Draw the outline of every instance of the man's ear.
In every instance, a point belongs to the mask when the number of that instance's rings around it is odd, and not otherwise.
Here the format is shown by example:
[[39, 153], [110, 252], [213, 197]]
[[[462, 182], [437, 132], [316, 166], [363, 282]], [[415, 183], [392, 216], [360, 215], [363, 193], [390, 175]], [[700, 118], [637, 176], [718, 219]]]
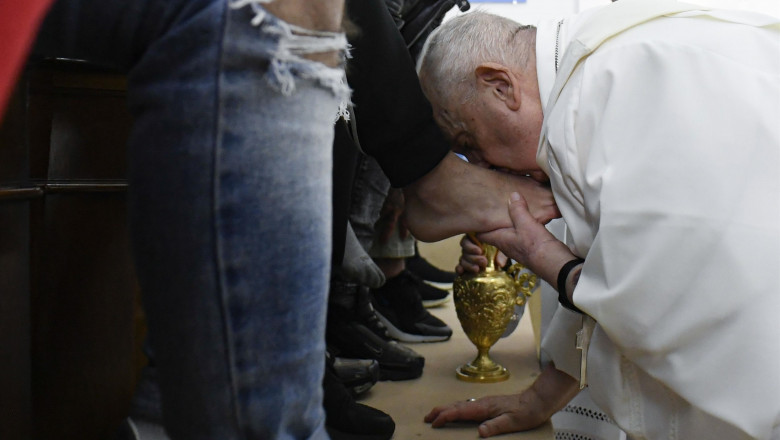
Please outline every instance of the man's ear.
[[519, 86], [507, 67], [497, 63], [488, 62], [480, 64], [475, 70], [475, 74], [477, 79], [477, 85], [488, 90], [497, 98], [502, 101], [512, 110], [517, 110], [520, 106], [520, 93]]

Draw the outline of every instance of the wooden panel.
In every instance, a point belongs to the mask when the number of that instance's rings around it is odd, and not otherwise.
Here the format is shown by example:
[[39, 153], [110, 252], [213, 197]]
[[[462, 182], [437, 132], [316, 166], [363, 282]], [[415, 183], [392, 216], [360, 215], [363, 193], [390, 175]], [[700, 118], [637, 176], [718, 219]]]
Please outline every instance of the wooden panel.
[[46, 196], [42, 216], [44, 224], [35, 241], [33, 270], [38, 284], [32, 299], [33, 344], [32, 350], [34, 439], [107, 439], [126, 413], [135, 383], [133, 317], [134, 294], [137, 287], [128, 251], [129, 247], [124, 209], [124, 193], [110, 194], [55, 194]]
[[[0, 198], [0, 391], [0, 439], [29, 439], [32, 431], [31, 400], [30, 318], [29, 227], [29, 201], [17, 196]], [[20, 89], [11, 100], [4, 122], [0, 127], [0, 194], [22, 195], [30, 188], [28, 154], [26, 144], [26, 127], [24, 90]]]
[[83, 64], [55, 62], [36, 66], [25, 74], [15, 105], [10, 109], [0, 131], [0, 329], [0, 390], [0, 439], [67, 440], [95, 440], [111, 438], [119, 422], [125, 416], [143, 358], [140, 349], [144, 332], [142, 315], [138, 306], [139, 291], [130, 254], [125, 198], [126, 142], [132, 120], [125, 107], [124, 77]]

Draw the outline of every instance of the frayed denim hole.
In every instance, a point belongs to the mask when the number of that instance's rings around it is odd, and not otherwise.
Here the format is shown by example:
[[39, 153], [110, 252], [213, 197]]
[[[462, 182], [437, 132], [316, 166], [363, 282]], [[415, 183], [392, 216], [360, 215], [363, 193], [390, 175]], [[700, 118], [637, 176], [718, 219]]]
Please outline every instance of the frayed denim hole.
[[271, 0], [233, 0], [230, 4], [231, 9], [238, 9], [249, 5], [255, 15], [251, 21], [252, 25], [261, 29], [268, 37], [276, 36], [277, 49], [270, 53], [271, 62], [266, 77], [269, 84], [286, 96], [294, 93], [297, 78], [314, 81], [332, 92], [340, 101], [336, 117], [349, 118], [349, 111], [351, 91], [347, 83], [344, 68], [333, 68], [303, 57], [307, 54], [339, 51], [345, 61], [349, 56], [349, 49], [345, 34], [310, 30], [289, 24], [268, 13], [260, 4], [270, 3]]

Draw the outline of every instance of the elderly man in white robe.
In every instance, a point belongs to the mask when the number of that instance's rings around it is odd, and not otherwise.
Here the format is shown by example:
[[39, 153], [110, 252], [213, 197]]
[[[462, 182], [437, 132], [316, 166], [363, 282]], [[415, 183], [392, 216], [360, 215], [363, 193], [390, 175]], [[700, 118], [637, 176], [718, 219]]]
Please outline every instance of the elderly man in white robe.
[[622, 0], [608, 6], [534, 28], [478, 11], [452, 19], [430, 36], [419, 65], [421, 85], [433, 105], [436, 120], [453, 141], [454, 149], [478, 165], [549, 181], [568, 228], [565, 245], [529, 215], [524, 198], [514, 193], [507, 206], [515, 227], [479, 233], [477, 238], [495, 245], [557, 288], [562, 305], [554, 319], [576, 321], [583, 360], [571, 363], [564, 352], [575, 348], [575, 335], [547, 337], [553, 361], [530, 388], [516, 395], [488, 397], [436, 407], [425, 417], [435, 428], [456, 420], [479, 421], [481, 437], [538, 427], [587, 385], [594, 401], [633, 439], [780, 439], [780, 66], [780, 24], [776, 18], [753, 13], [713, 10], [666, 0]]

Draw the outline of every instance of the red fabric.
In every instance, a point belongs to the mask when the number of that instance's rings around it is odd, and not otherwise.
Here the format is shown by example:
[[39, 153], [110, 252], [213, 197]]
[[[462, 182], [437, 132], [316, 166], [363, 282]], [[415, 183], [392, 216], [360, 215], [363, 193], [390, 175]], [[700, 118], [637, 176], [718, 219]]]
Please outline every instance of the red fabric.
[[0, 122], [3, 117], [9, 97], [14, 88], [19, 73], [26, 60], [27, 55], [45, 13], [53, 0], [0, 0]]

